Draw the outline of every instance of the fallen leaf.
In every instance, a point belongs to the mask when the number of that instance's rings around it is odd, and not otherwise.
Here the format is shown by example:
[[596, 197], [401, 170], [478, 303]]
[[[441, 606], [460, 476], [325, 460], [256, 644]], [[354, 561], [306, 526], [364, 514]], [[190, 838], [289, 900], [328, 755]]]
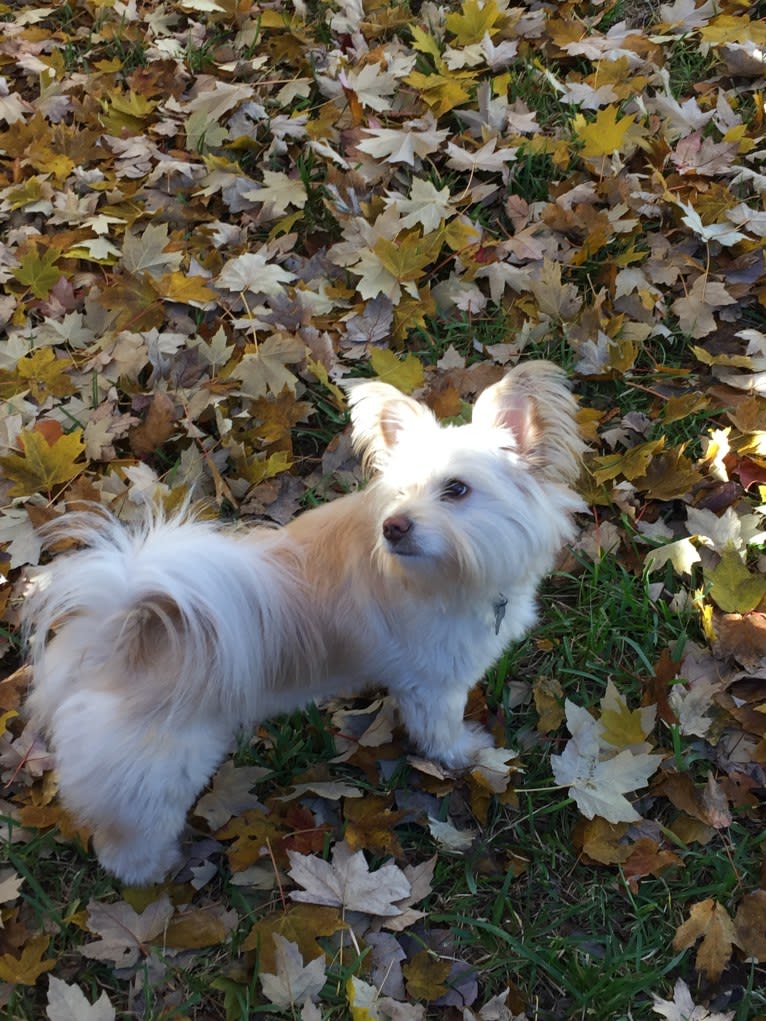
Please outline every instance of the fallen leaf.
[[78, 429], [67, 435], [62, 434], [59, 426], [59, 435], [51, 442], [38, 427], [31, 430], [22, 431], [17, 439], [24, 453], [0, 456], [0, 463], [7, 477], [15, 483], [10, 492], [11, 496], [25, 497], [40, 492], [50, 495], [57, 486], [71, 481], [85, 469], [85, 463], [78, 460], [83, 452], [82, 430]]
[[69, 984], [51, 975], [49, 981], [46, 1015], [50, 1021], [115, 1021], [116, 1012], [107, 994], [104, 990], [92, 1005], [79, 986], [75, 984]]
[[53, 959], [45, 959], [44, 955], [48, 951], [50, 940], [48, 935], [41, 933], [30, 938], [23, 947], [19, 958], [9, 953], [0, 954], [0, 980], [13, 985], [17, 984], [34, 986], [41, 975], [55, 967], [57, 962]]
[[324, 957], [316, 957], [304, 966], [302, 955], [297, 945], [275, 932], [273, 938], [275, 945], [275, 974], [261, 971], [259, 976], [264, 995], [271, 1004], [281, 1008], [286, 1008], [301, 1004], [307, 999], [316, 1000], [326, 981]]
[[673, 1001], [665, 1000], [652, 992], [653, 1006], [653, 1011], [670, 1021], [733, 1021], [735, 1011], [723, 1013], [709, 1011], [706, 1007], [695, 1004], [687, 984], [680, 978], [675, 982]]
[[739, 905], [734, 920], [734, 941], [748, 958], [762, 963], [766, 962], [766, 890], [760, 889], [745, 895]]
[[710, 898], [692, 905], [688, 919], [678, 929], [673, 940], [673, 950], [686, 950], [701, 939], [695, 959], [695, 966], [710, 982], [717, 982], [730, 959], [735, 935], [734, 923], [725, 908], [713, 899]]
[[623, 795], [646, 785], [649, 778], [659, 766], [662, 757], [643, 752], [635, 755], [627, 749], [614, 756], [602, 760], [599, 742], [599, 724], [588, 712], [567, 700], [565, 704], [567, 723], [572, 736], [561, 755], [550, 756], [555, 779], [558, 784], [569, 787], [570, 794], [585, 817], [592, 820], [597, 815], [613, 823], [636, 821], [641, 817]]
[[82, 946], [81, 951], [88, 958], [111, 962], [118, 967], [131, 967], [147, 956], [152, 942], [160, 938], [173, 914], [173, 908], [167, 895], [150, 904], [139, 914], [125, 901], [106, 904], [91, 900], [88, 906], [87, 927], [90, 932], [98, 935], [100, 939]]
[[353, 852], [345, 843], [337, 843], [333, 849], [332, 862], [327, 862], [317, 857], [288, 852], [291, 865], [289, 876], [304, 889], [290, 892], [293, 900], [338, 907], [383, 916], [395, 916], [401, 912], [396, 902], [406, 899], [410, 892], [410, 884], [397, 866], [389, 863], [371, 872], [362, 851]]

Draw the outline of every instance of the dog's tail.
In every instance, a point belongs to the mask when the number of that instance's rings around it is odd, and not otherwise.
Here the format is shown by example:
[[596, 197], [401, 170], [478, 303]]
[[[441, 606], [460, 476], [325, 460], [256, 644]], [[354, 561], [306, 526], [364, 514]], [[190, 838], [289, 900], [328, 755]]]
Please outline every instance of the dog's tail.
[[46, 543], [73, 540], [85, 548], [57, 557], [42, 573], [23, 610], [33, 663], [33, 689], [29, 702], [32, 717], [47, 730], [62, 701], [75, 694], [101, 691], [115, 693], [126, 712], [162, 714], [180, 719], [209, 710], [242, 722], [257, 715], [258, 693], [280, 684], [279, 671], [286, 669], [291, 641], [306, 647], [312, 636], [294, 634], [302, 623], [293, 603], [300, 602], [299, 571], [274, 552], [276, 534], [264, 529], [262, 540], [221, 531], [213, 523], [151, 515], [140, 526], [124, 526], [107, 513], [71, 513], [47, 528]]

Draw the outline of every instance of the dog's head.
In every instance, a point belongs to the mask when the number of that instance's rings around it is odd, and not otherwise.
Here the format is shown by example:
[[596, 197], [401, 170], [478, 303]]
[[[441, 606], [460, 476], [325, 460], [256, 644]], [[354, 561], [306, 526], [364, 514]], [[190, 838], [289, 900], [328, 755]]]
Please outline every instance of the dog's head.
[[369, 470], [377, 474], [373, 485], [379, 518], [379, 535], [376, 553], [381, 566], [413, 575], [484, 586], [545, 573], [559, 547], [572, 535], [571, 514], [583, 506], [569, 486], [578, 477], [584, 445], [575, 422], [576, 406], [562, 371], [547, 361], [533, 361], [517, 367], [477, 398], [471, 424], [440, 427], [430, 409], [381, 382], [359, 383], [350, 391], [354, 444]]

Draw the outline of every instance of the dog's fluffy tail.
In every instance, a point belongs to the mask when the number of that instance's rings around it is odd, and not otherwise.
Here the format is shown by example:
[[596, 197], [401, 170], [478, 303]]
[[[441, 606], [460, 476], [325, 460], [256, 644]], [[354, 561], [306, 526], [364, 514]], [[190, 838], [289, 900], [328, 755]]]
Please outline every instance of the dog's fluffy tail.
[[42, 574], [23, 611], [31, 646], [34, 681], [29, 710], [46, 730], [65, 699], [81, 691], [107, 692], [118, 696], [124, 711], [183, 718], [210, 710], [240, 723], [258, 715], [258, 694], [280, 684], [280, 671], [288, 668], [290, 643], [310, 644], [312, 636], [294, 634], [304, 616], [294, 610], [300, 602], [299, 573], [274, 552], [276, 534], [266, 530], [245, 540], [206, 522], [149, 516], [141, 526], [125, 527], [108, 514], [94, 513], [69, 514], [47, 530], [46, 541], [74, 540], [85, 547], [57, 558]]

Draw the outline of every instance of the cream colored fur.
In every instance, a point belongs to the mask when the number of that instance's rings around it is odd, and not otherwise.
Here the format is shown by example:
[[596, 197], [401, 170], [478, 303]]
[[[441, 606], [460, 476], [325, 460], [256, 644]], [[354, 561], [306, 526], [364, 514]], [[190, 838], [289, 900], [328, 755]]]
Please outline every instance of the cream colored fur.
[[374, 477], [367, 488], [305, 513], [282, 530], [226, 531], [207, 523], [150, 516], [143, 527], [129, 529], [101, 513], [65, 516], [53, 531], [80, 539], [86, 548], [56, 559], [27, 604], [26, 617], [34, 634], [32, 712], [51, 738], [64, 802], [92, 831], [100, 863], [128, 883], [159, 881], [178, 862], [178, 840], [189, 808], [218, 765], [238, 728], [335, 693], [383, 684], [396, 695], [404, 724], [420, 752], [458, 770], [492, 742], [487, 732], [462, 720], [467, 693], [512, 641], [523, 635], [535, 621], [535, 590], [562, 545], [573, 537], [572, 515], [583, 506], [572, 489], [583, 448], [575, 423], [575, 405], [562, 372], [547, 361], [525, 363], [479, 396], [470, 425], [440, 427], [428, 409], [383, 383], [358, 383], [351, 391], [353, 442]]

